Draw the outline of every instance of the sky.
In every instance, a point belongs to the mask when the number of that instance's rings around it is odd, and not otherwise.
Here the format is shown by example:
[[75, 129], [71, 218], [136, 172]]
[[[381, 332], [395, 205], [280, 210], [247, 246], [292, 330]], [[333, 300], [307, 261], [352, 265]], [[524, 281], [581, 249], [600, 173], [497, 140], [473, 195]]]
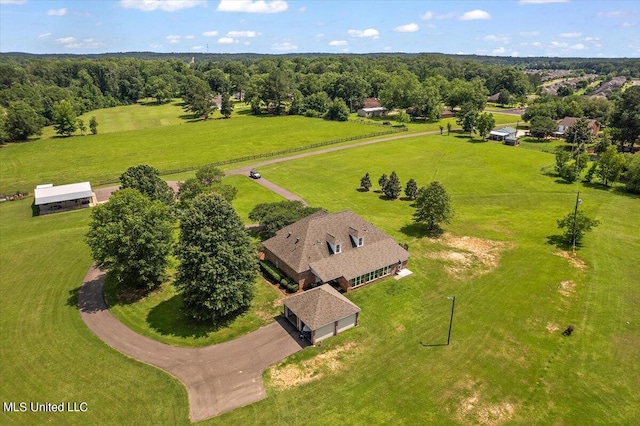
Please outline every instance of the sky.
[[431, 52], [501, 56], [610, 57], [640, 57], [640, 1], [548, 0], [439, 1], [343, 0], [304, 1], [298, 0], [68, 0], [0, 0], [0, 52], [55, 53], [79, 54], [139, 51], [165, 52], [254, 53], [272, 54], [320, 52], [324, 53]]

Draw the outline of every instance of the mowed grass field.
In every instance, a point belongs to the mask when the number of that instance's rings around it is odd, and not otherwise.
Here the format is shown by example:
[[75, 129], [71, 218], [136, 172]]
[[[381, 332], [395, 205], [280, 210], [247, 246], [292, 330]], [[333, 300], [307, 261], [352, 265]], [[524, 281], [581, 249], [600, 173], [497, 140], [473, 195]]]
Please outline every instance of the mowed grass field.
[[[640, 363], [640, 317], [638, 311], [640, 273], [637, 268], [640, 232], [633, 218], [640, 214], [640, 198], [594, 188], [561, 184], [539, 172], [542, 167], [553, 162], [552, 155], [490, 143], [470, 143], [458, 138], [432, 136], [361, 148], [263, 168], [264, 176], [304, 197], [312, 205], [320, 205], [333, 211], [352, 209], [410, 246], [412, 276], [401, 281], [390, 279], [351, 293], [349, 297], [362, 308], [360, 327], [292, 357], [286, 364], [299, 366], [319, 352], [356, 345], [337, 358], [342, 365], [335, 372], [319, 363], [313, 368], [323, 379], [284, 391], [272, 384], [269, 399], [220, 417], [211, 424], [504, 424], [633, 424], [640, 415]], [[463, 269], [459, 277], [452, 276], [446, 269], [462, 265], [442, 258], [442, 254], [465, 253], [441, 240], [425, 239], [423, 230], [412, 225], [409, 201], [383, 201], [377, 193], [358, 193], [359, 178], [368, 171], [376, 182], [378, 175], [396, 170], [404, 184], [411, 176], [422, 186], [436, 178], [451, 192], [456, 218], [445, 230], [456, 237], [473, 237], [504, 243], [497, 266], [483, 269], [488, 273], [476, 276], [478, 265]], [[548, 237], [559, 234], [554, 221], [573, 210], [576, 189], [581, 191], [582, 209], [603, 223], [587, 236], [579, 254], [586, 267], [578, 268], [558, 255], [560, 249], [548, 243]], [[452, 294], [457, 297], [451, 346], [423, 346], [446, 342]], [[571, 337], [563, 337], [560, 332], [571, 323], [577, 329]], [[310, 166], [320, 163], [330, 172], [321, 176]]]
[[101, 181], [114, 180], [131, 165], [150, 164], [162, 172], [224, 160], [304, 146], [314, 143], [379, 132], [386, 129], [349, 122], [335, 122], [298, 116], [266, 117], [238, 116], [227, 120], [210, 120], [166, 126], [66, 138], [43, 139], [17, 144], [8, 144], [0, 147], [0, 193], [10, 193], [20, 190], [32, 193], [36, 184], [43, 183], [65, 184], [81, 181], [91, 181], [94, 185]]
[[[539, 171], [554, 161], [550, 154], [492, 143], [475, 143], [453, 135], [420, 137], [364, 147], [265, 167], [262, 175], [302, 196], [312, 205], [334, 210], [352, 209], [410, 247], [412, 276], [399, 281], [390, 278], [347, 295], [363, 309], [359, 327], [292, 356], [285, 365], [296, 367], [322, 353], [340, 350], [333, 370], [318, 360], [313, 368], [319, 380], [284, 390], [266, 373], [268, 396], [265, 400], [209, 420], [206, 424], [500, 424], [633, 424], [640, 415], [640, 329], [637, 255], [640, 251], [640, 232], [634, 219], [640, 214], [640, 199], [612, 191], [559, 183]], [[188, 424], [187, 394], [177, 380], [155, 368], [127, 358], [100, 341], [85, 327], [75, 306], [77, 290], [91, 262], [84, 239], [89, 219], [88, 210], [31, 218], [31, 199], [0, 203], [0, 360], [0, 396], [3, 401], [88, 402], [88, 413], [2, 413], [3, 423], [34, 424]], [[454, 238], [471, 237], [493, 241], [493, 263], [481, 268], [476, 260], [454, 277], [450, 271], [464, 250], [452, 247], [450, 241], [425, 238], [423, 229], [412, 225], [410, 201], [383, 201], [376, 192], [358, 193], [359, 179], [367, 170], [375, 183], [380, 175], [395, 170], [404, 184], [412, 176], [422, 186], [436, 178], [450, 191], [457, 217], [445, 230]], [[577, 268], [557, 254], [559, 249], [548, 243], [548, 237], [559, 234], [554, 221], [573, 210], [576, 189], [581, 191], [582, 209], [603, 223], [586, 237], [579, 254], [587, 268]], [[254, 203], [273, 199], [245, 177], [234, 177], [240, 193], [234, 204], [244, 219]], [[451, 346], [427, 346], [446, 342], [452, 294], [457, 297]], [[184, 158], [198, 158], [193, 145], [184, 145]], [[568, 339], [559, 332], [570, 323], [577, 329]], [[27, 161], [28, 149], [14, 155], [15, 162]], [[271, 118], [255, 118], [273, 133]], [[24, 180], [37, 180], [26, 167]]]

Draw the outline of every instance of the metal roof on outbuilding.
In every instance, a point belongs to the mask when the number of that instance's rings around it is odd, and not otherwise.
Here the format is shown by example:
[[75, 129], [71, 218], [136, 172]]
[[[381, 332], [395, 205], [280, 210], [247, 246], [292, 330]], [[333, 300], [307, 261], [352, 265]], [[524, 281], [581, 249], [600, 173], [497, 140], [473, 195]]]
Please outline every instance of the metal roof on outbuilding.
[[79, 199], [84, 198], [91, 198], [93, 194], [90, 182], [81, 182], [72, 184], [41, 187], [44, 185], [39, 185], [35, 190], [35, 205], [40, 205]]

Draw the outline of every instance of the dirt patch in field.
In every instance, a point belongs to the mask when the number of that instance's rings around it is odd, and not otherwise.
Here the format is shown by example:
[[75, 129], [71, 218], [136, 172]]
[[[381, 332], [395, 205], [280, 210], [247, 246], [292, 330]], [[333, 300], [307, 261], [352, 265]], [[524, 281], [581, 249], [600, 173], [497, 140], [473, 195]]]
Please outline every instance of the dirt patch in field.
[[461, 237], [457, 237], [450, 234], [445, 234], [436, 241], [452, 249], [433, 253], [430, 257], [444, 261], [448, 264], [446, 268], [450, 275], [458, 279], [471, 278], [487, 274], [493, 271], [499, 264], [502, 252], [505, 250], [514, 247], [513, 243], [496, 241], [465, 236]]
[[270, 368], [271, 384], [278, 389], [287, 389], [320, 379], [326, 374], [341, 370], [344, 366], [354, 354], [355, 344], [351, 343], [340, 346], [318, 355], [311, 359], [303, 361], [300, 365], [292, 364], [284, 366], [280, 364]]
[[570, 253], [566, 251], [560, 251], [556, 253], [554, 253], [558, 256], [568, 260], [571, 265], [578, 269], [583, 270], [587, 269], [587, 267], [586, 263], [575, 254]]
[[516, 405], [508, 401], [493, 403], [487, 402], [483, 396], [483, 392], [486, 387], [481, 383], [467, 378], [453, 385], [453, 390], [448, 393], [445, 403], [451, 408], [447, 409], [453, 411], [454, 418], [461, 423], [473, 425], [479, 424], [492, 426], [499, 425], [512, 420], [516, 409]]
[[548, 321], [546, 328], [550, 334], [553, 334], [560, 330], [560, 326], [559, 326], [556, 324], [549, 322]]
[[569, 280], [565, 281], [561, 281], [559, 291], [563, 296], [567, 297], [571, 296], [575, 290], [575, 284], [572, 280]]

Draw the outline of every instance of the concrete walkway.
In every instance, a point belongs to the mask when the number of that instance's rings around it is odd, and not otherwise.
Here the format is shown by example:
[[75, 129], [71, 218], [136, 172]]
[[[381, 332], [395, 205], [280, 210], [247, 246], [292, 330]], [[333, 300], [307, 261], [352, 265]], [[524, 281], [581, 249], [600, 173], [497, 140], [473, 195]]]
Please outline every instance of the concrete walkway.
[[284, 318], [232, 341], [203, 348], [183, 348], [166, 345], [135, 333], [114, 317], [107, 308], [103, 296], [103, 286], [105, 273], [92, 266], [88, 272], [79, 293], [78, 304], [82, 319], [90, 330], [111, 347], [132, 358], [155, 366], [171, 374], [183, 383], [188, 393], [190, 409], [190, 419], [195, 422], [206, 419], [265, 398], [266, 394], [262, 380], [262, 375], [265, 369], [305, 347], [308, 343], [299, 339], [298, 332]]

